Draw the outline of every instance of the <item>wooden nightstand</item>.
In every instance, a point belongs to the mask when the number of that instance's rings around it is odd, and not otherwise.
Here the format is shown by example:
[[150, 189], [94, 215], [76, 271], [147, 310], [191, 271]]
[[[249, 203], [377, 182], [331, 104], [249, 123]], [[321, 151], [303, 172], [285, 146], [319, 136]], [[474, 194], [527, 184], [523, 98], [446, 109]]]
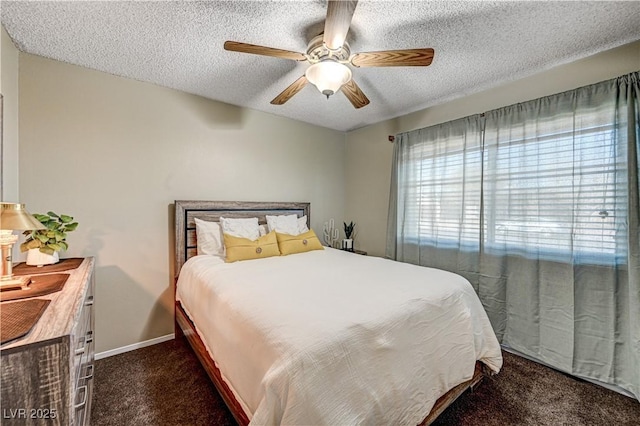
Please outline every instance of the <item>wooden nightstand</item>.
[[361, 255], [367, 255], [367, 252], [362, 250], [357, 250], [357, 249], [352, 251], [348, 250], [342, 250], [344, 251]]

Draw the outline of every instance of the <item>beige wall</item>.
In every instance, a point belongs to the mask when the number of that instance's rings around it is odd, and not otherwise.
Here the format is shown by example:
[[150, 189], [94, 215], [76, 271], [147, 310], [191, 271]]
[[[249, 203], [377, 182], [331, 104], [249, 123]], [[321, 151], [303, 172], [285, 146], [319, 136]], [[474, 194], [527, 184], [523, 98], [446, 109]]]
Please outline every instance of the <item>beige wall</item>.
[[19, 55], [17, 50], [3, 26], [0, 31], [0, 92], [3, 96], [2, 138], [2, 160], [0, 170], [2, 177], [2, 183], [1, 200], [9, 202], [19, 202], [18, 195], [18, 61]]
[[505, 106], [572, 89], [640, 70], [640, 41], [572, 63], [568, 64], [476, 94], [357, 130], [347, 134], [346, 155], [346, 191], [345, 218], [357, 222], [357, 247], [366, 250], [371, 254], [383, 256], [385, 251], [387, 216], [393, 146], [388, 140], [388, 136], [440, 123]]
[[170, 206], [175, 199], [284, 201], [311, 201], [312, 226], [321, 234], [323, 221], [331, 217], [342, 221], [344, 208], [344, 134], [272, 115], [231, 106], [199, 97], [27, 54], [20, 53], [20, 196], [32, 212], [51, 210], [72, 215], [80, 222], [79, 230], [69, 236], [70, 249], [66, 256], [97, 256], [96, 339], [98, 353], [171, 333], [173, 329], [172, 288], [172, 217]]
[[[323, 221], [330, 218], [357, 222], [357, 246], [373, 255], [384, 255], [392, 149], [387, 136], [596, 82], [640, 69], [640, 42], [473, 95], [345, 134], [259, 112], [239, 108], [168, 89], [21, 53], [19, 57], [20, 200], [33, 212], [52, 210], [76, 216], [81, 226], [71, 237], [68, 256], [97, 256], [97, 352], [125, 346], [172, 332], [172, 280], [171, 203], [176, 199], [311, 201], [312, 205], [312, 225], [320, 234]], [[2, 90], [14, 91], [15, 109], [18, 105], [17, 75], [5, 86], [5, 73], [18, 73], [16, 64], [6, 71], [4, 62], [17, 64], [17, 51], [11, 44], [6, 55], [8, 37], [2, 32]], [[14, 179], [15, 194], [17, 199], [18, 179]], [[17, 147], [17, 125], [13, 139]]]

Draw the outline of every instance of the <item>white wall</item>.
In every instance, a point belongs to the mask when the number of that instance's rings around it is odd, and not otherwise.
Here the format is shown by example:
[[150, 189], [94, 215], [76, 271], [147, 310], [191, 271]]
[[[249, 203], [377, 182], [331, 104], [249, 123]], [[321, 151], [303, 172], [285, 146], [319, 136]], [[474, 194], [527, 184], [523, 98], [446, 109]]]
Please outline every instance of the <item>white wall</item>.
[[312, 225], [320, 235], [323, 221], [331, 217], [342, 221], [344, 208], [344, 134], [265, 113], [239, 108], [176, 91], [22, 53], [20, 57], [20, 196], [32, 213], [50, 210], [74, 216], [80, 223], [78, 231], [69, 235], [69, 256], [97, 256], [96, 327], [96, 351], [101, 352], [161, 336], [173, 332], [173, 220], [171, 203], [178, 199], [266, 201], [310, 201]]
[[0, 92], [3, 96], [2, 139], [2, 159], [0, 168], [2, 187], [0, 200], [8, 202], [19, 202], [18, 193], [18, 63], [19, 53], [3, 26], [0, 31]]
[[345, 218], [357, 223], [357, 247], [375, 255], [383, 256], [385, 251], [387, 216], [393, 146], [388, 140], [388, 136], [448, 121], [505, 106], [573, 89], [640, 70], [640, 42], [635, 42], [600, 54], [488, 90], [440, 105], [350, 132], [346, 138], [346, 191]]

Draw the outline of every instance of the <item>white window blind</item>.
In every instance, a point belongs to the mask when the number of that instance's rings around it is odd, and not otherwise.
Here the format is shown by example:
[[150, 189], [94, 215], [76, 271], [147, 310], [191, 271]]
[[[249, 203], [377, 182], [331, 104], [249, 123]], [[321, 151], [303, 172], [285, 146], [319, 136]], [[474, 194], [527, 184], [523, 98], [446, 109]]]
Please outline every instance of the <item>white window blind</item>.
[[[626, 164], [624, 153], [617, 152], [611, 107], [607, 106], [609, 113], [604, 114], [597, 110], [566, 113], [510, 125], [489, 126], [477, 138], [485, 143], [469, 143], [469, 135], [448, 136], [444, 139], [432, 139], [411, 147], [405, 195], [405, 210], [407, 221], [418, 225], [409, 228], [420, 243], [441, 246], [453, 245], [477, 249], [481, 240], [486, 249], [557, 258], [576, 257], [623, 256], [620, 241], [616, 241], [617, 230], [625, 226], [626, 186], [616, 182]], [[480, 240], [480, 223], [484, 234]]]
[[600, 108], [564, 113], [528, 120], [505, 126], [488, 124], [485, 132], [484, 179], [485, 212], [484, 219], [486, 248], [502, 248], [511, 251], [553, 256], [559, 254], [591, 257], [620, 255], [620, 244], [616, 242], [616, 230], [625, 222], [624, 213], [626, 206], [626, 185], [617, 185], [616, 178], [626, 163], [624, 156], [616, 150], [611, 104]]
[[417, 229], [417, 234], [412, 236], [422, 243], [444, 246], [454, 245], [472, 249], [479, 247], [480, 210], [482, 154], [479, 133], [469, 135], [461, 132], [449, 132], [446, 137], [434, 143], [423, 143], [410, 148], [411, 165], [409, 175], [406, 181], [406, 193], [405, 213], [409, 223], [418, 224], [417, 228], [413, 226], [408, 229]]

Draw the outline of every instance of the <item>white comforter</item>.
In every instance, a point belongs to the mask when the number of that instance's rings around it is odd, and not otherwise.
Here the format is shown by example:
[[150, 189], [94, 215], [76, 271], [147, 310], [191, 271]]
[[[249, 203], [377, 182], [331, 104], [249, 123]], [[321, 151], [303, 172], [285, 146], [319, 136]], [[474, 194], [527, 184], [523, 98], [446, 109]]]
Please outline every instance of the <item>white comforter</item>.
[[177, 295], [227, 382], [251, 419], [251, 424], [341, 425], [374, 424], [415, 425], [424, 419], [437, 399], [452, 387], [473, 377], [475, 360], [480, 360], [497, 373], [502, 365], [501, 351], [485, 312], [472, 287], [464, 278], [448, 272], [330, 249], [321, 251], [227, 264], [211, 256], [195, 256], [183, 266], [177, 285]]

